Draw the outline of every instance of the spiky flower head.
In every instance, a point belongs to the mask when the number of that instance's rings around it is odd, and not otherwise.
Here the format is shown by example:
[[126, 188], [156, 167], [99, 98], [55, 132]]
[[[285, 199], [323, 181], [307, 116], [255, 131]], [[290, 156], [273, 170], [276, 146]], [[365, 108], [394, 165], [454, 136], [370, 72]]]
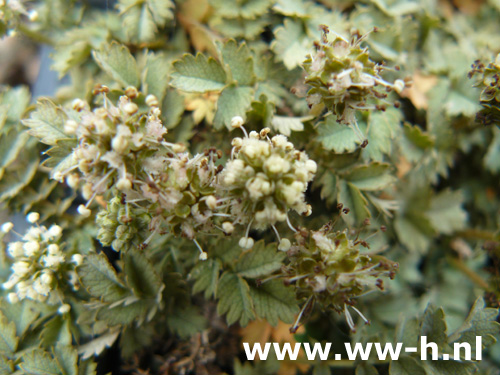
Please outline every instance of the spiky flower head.
[[494, 62], [490, 63], [486, 66], [478, 60], [472, 64], [472, 69], [469, 73], [469, 78], [474, 78], [475, 80], [474, 86], [481, 89], [480, 99], [480, 103], [483, 108], [477, 115], [477, 120], [487, 124], [495, 123], [500, 124], [500, 54], [498, 54]]
[[357, 110], [385, 110], [387, 91], [394, 90], [401, 93], [405, 86], [404, 81], [398, 80], [393, 84], [382, 79], [381, 74], [384, 69], [382, 65], [378, 64], [370, 59], [368, 48], [361, 46], [367, 35], [354, 34], [349, 41], [336, 34], [332, 42], [328, 40], [329, 28], [322, 25], [323, 36], [320, 42], [315, 42], [316, 52], [308, 56], [303, 65], [306, 72], [305, 82], [311, 87], [307, 95], [308, 104], [314, 112], [319, 112], [325, 107], [336, 115], [339, 122], [352, 126], [356, 121], [354, 115]]
[[[277, 223], [286, 221], [288, 213], [291, 209], [302, 215], [310, 215], [311, 207], [305, 202], [305, 192], [317, 169], [316, 163], [308, 158], [306, 153], [295, 149], [294, 145], [283, 135], [278, 135], [268, 138], [269, 129], [265, 129], [259, 133], [254, 131], [242, 138], [233, 138], [232, 158], [226, 165], [220, 177], [220, 195], [229, 201], [230, 210], [236, 224], [248, 224], [258, 229], [265, 229]], [[248, 248], [249, 240], [242, 241]]]

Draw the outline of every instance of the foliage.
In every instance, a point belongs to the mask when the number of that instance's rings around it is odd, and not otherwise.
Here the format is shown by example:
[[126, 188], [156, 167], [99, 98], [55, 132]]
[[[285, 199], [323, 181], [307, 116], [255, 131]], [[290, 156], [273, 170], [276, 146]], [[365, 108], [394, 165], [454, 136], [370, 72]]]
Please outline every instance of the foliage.
[[[98, 363], [105, 367], [108, 353], [119, 352], [121, 360], [112, 371], [140, 373], [329, 374], [340, 370], [352, 374], [497, 374], [500, 363], [498, 312], [500, 293], [500, 188], [499, 2], [495, 1], [319, 0], [119, 0], [100, 10], [83, 2], [59, 0], [0, 1], [0, 36], [20, 34], [38, 43], [53, 45], [53, 68], [70, 81], [51, 98], [32, 98], [28, 87], [0, 87], [0, 202], [7, 215], [24, 214], [31, 227], [5, 222], [0, 231], [0, 374], [95, 374]], [[339, 353], [344, 342], [398, 342], [417, 347], [423, 334], [439, 345], [439, 361], [420, 361], [420, 353], [405, 353], [399, 360], [325, 361], [243, 362], [242, 341], [331, 342]], [[477, 334], [483, 338], [483, 361], [474, 362], [443, 361], [455, 342], [469, 342], [474, 349]]]

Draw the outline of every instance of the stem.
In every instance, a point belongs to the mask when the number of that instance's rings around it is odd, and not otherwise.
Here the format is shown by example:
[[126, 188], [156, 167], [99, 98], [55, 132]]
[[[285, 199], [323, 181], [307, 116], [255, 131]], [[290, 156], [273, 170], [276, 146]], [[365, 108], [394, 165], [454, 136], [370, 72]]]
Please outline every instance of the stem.
[[487, 291], [491, 291], [491, 288], [489, 284], [478, 274], [474, 271], [469, 268], [463, 261], [457, 258], [448, 257], [448, 261], [454, 266], [464, 273], [470, 280], [478, 286]]

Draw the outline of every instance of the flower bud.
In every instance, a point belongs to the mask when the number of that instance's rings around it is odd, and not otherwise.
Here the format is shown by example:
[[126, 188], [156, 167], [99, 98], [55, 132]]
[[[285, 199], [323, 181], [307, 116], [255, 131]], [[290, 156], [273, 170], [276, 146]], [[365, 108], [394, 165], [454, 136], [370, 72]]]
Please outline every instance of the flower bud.
[[9, 303], [14, 304], [18, 302], [19, 302], [19, 298], [17, 294], [18, 293], [12, 292], [7, 295], [7, 299]]
[[130, 190], [132, 187], [132, 182], [127, 178], [123, 178], [119, 179], [116, 185], [117, 189], [121, 191], [123, 191]]
[[291, 243], [289, 239], [283, 238], [280, 242], [278, 246], [278, 250], [283, 251], [285, 252], [289, 250], [291, 246]]
[[404, 80], [398, 79], [394, 82], [393, 87], [394, 91], [395, 91], [399, 94], [404, 90], [405, 86], [405, 82], [403, 81]]
[[71, 306], [68, 304], [64, 304], [60, 306], [58, 310], [58, 313], [62, 315], [67, 313], [71, 310]]
[[231, 234], [234, 230], [234, 225], [230, 222], [227, 221], [222, 223], [222, 227], [223, 231], [227, 234]]
[[77, 208], [78, 213], [84, 217], [89, 217], [91, 214], [91, 210], [86, 207], [84, 206], [86, 205], [81, 204], [80, 206], [79, 204], [78, 210]]
[[8, 233], [12, 230], [14, 226], [12, 222], [5, 222], [1, 227], [1, 231], [6, 234], [7, 233]]
[[83, 262], [83, 256], [80, 254], [74, 254], [72, 257], [72, 261], [76, 266], [80, 266]]
[[66, 121], [64, 125], [64, 132], [70, 135], [71, 135], [75, 134], [78, 127], [78, 123], [75, 121], [71, 119], [70, 119]]
[[26, 220], [31, 223], [35, 223], [39, 220], [40, 216], [39, 213], [35, 212], [32, 212], [27, 215]]
[[150, 107], [159, 107], [159, 102], [156, 96], [151, 94], [149, 94], [145, 99], [145, 103]]
[[244, 121], [242, 117], [240, 116], [234, 116], [231, 120], [231, 127], [236, 128], [237, 128], [241, 127], [244, 123]]
[[247, 250], [252, 248], [254, 246], [254, 242], [253, 238], [249, 237], [242, 237], [239, 241], [239, 246], [242, 248]]
[[136, 113], [138, 110], [138, 106], [134, 103], [131, 102], [124, 105], [123, 109], [128, 115], [132, 115]]
[[206, 200], [207, 207], [211, 209], [211, 210], [215, 210], [217, 206], [217, 199], [213, 196], [211, 195], [207, 197]]

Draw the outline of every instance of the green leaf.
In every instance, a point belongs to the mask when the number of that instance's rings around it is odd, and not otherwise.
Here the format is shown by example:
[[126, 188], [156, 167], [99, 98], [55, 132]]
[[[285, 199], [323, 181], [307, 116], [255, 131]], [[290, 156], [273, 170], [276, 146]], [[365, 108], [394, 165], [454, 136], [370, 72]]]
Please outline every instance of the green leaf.
[[171, 129], [176, 127], [182, 119], [182, 115], [185, 109], [184, 102], [184, 98], [180, 95], [178, 91], [170, 87], [167, 91], [162, 103], [162, 111], [161, 116], [164, 125], [167, 129]]
[[124, 87], [132, 86], [138, 88], [140, 84], [140, 77], [136, 61], [129, 51], [127, 47], [114, 42], [110, 44], [103, 45], [100, 50], [93, 51], [93, 56], [98, 65], [112, 78]]
[[143, 90], [147, 96], [148, 93], [156, 96], [160, 103], [163, 101], [168, 87], [169, 79], [169, 75], [171, 68], [171, 62], [167, 57], [161, 54], [148, 53], [146, 63], [143, 73]]
[[174, 3], [170, 0], [119, 0], [117, 5], [123, 20], [123, 25], [130, 39], [135, 42], [148, 42], [154, 40], [159, 27], [165, 26], [167, 21], [173, 18], [173, 13]]
[[5, 375], [15, 374], [14, 373], [14, 362], [10, 360], [2, 355], [0, 355], [0, 374]]
[[253, 88], [247, 87], [238, 87], [234, 85], [230, 85], [223, 90], [217, 104], [217, 109], [214, 120], [214, 125], [216, 129], [220, 129], [225, 125], [229, 130], [231, 127], [231, 119], [235, 116], [240, 116], [245, 120], [247, 111], [250, 107], [254, 92]]
[[70, 345], [66, 346], [59, 343], [54, 347], [54, 354], [55, 358], [58, 363], [60, 368], [63, 369], [64, 375], [78, 375], [78, 368], [77, 364], [78, 360], [78, 354], [74, 347]]
[[173, 313], [167, 315], [167, 323], [170, 329], [179, 335], [179, 337], [186, 339], [201, 331], [206, 328], [207, 322], [204, 316], [200, 314], [197, 308], [193, 306], [190, 306], [186, 308], [178, 308], [174, 309]]
[[475, 353], [476, 347], [476, 336], [481, 336], [483, 348], [493, 345], [496, 341], [495, 335], [497, 335], [500, 329], [500, 325], [496, 320], [499, 313], [499, 309], [490, 308], [486, 308], [483, 299], [478, 298], [475, 302], [472, 308], [462, 326], [453, 333], [449, 338], [451, 342], [466, 342], [470, 344], [473, 353]]
[[37, 102], [37, 110], [31, 114], [30, 118], [23, 121], [24, 126], [30, 127], [29, 134], [37, 138], [43, 143], [54, 146], [58, 141], [70, 138], [69, 136], [64, 133], [63, 129], [66, 118], [64, 111], [49, 100], [45, 99], [42, 99]]
[[423, 214], [412, 213], [401, 216], [397, 216], [394, 220], [394, 225], [400, 241], [403, 244], [411, 251], [423, 253], [429, 248], [434, 231], [432, 225], [428, 218]]
[[250, 86], [254, 84], [256, 77], [254, 73], [254, 65], [252, 56], [249, 49], [245, 43], [241, 43], [239, 47], [235, 40], [230, 40], [220, 48], [222, 60], [228, 67], [234, 83], [240, 86]]
[[16, 335], [16, 326], [13, 322], [9, 322], [6, 317], [2, 314], [0, 314], [0, 352], [8, 356], [13, 354], [17, 348], [19, 339]]
[[138, 296], [153, 298], [156, 297], [162, 285], [162, 279], [157, 273], [153, 265], [142, 252], [136, 251], [128, 251], [124, 256], [124, 274], [125, 272], [127, 282]]
[[279, 26], [274, 30], [275, 40], [272, 42], [271, 47], [276, 54], [277, 58], [281, 60], [288, 69], [291, 70], [302, 64], [310, 50], [312, 42], [305, 33], [304, 27], [301, 21], [290, 18], [285, 18], [283, 26]]
[[129, 292], [125, 287], [125, 285], [119, 279], [115, 271], [103, 253], [98, 254], [89, 254], [84, 257], [83, 263], [77, 270], [83, 285], [89, 292], [93, 296], [107, 302], [114, 302], [126, 296]]
[[493, 130], [494, 135], [492, 140], [488, 148], [486, 155], [484, 159], [484, 164], [488, 170], [494, 173], [500, 172], [500, 130], [498, 127], [494, 127]]
[[207, 299], [214, 295], [217, 289], [219, 278], [219, 274], [222, 267], [222, 262], [218, 259], [210, 258], [202, 262], [198, 262], [191, 272], [191, 277], [196, 280], [193, 286], [193, 294], [200, 293], [198, 292], [204, 291], [204, 297]]
[[82, 357], [83, 360], [87, 359], [95, 355], [98, 355], [103, 352], [106, 347], [111, 347], [118, 337], [120, 330], [114, 330], [102, 335], [91, 341], [79, 346], [78, 352]]
[[285, 252], [278, 252], [277, 250], [276, 243], [271, 243], [266, 246], [264, 240], [262, 240], [257, 242], [251, 250], [244, 253], [238, 260], [236, 267], [237, 275], [248, 278], [255, 278], [268, 275], [277, 270], [282, 266], [282, 263], [286, 256]]
[[293, 322], [295, 316], [299, 310], [293, 289], [294, 288], [286, 287], [281, 280], [271, 280], [259, 286], [252, 286], [250, 290], [250, 294], [254, 304], [256, 313], [259, 317], [267, 320], [273, 326], [277, 325], [280, 320], [288, 324]]
[[355, 167], [349, 170], [343, 177], [353, 185], [359, 189], [369, 191], [380, 190], [395, 182], [395, 177], [389, 174], [390, 165], [385, 163], [372, 162], [372, 163]]
[[292, 131], [296, 131], [299, 132], [304, 130], [304, 126], [303, 122], [307, 121], [311, 119], [311, 117], [295, 117], [277, 116], [273, 116], [271, 123], [273, 128], [278, 132], [286, 136], [290, 136]]
[[22, 361], [19, 366], [25, 373], [35, 375], [64, 375], [63, 371], [60, 367], [55, 359], [47, 353], [40, 349], [36, 349], [25, 354], [21, 357]]
[[31, 324], [37, 319], [40, 314], [37, 308], [37, 303], [26, 299], [15, 304], [11, 304], [4, 301], [1, 302], [0, 308], [3, 314], [4, 314], [8, 321], [15, 323], [17, 335], [22, 337], [26, 331]]
[[355, 371], [355, 375], [379, 375], [379, 373], [375, 367], [373, 365], [365, 363], [361, 363], [361, 364], [357, 366]]
[[226, 318], [228, 325], [230, 325], [237, 321], [243, 326], [247, 325], [249, 321], [255, 319], [255, 316], [253, 304], [250, 294], [250, 289], [248, 283], [241, 277], [236, 274], [229, 272], [225, 272], [220, 279], [217, 289], [217, 297], [219, 300], [217, 308], [218, 315], [222, 315], [226, 314]]
[[420, 336], [427, 336], [427, 342], [433, 342], [437, 344], [439, 348], [443, 348], [443, 346], [447, 344], [448, 339], [447, 334], [447, 328], [445, 320], [445, 314], [443, 308], [436, 308], [430, 304], [426, 309], [424, 315], [422, 322]]
[[432, 198], [430, 207], [427, 213], [432, 226], [439, 232], [443, 234], [450, 234], [458, 230], [465, 228], [467, 220], [467, 212], [461, 207], [463, 203], [463, 197], [460, 191], [453, 192], [449, 190], [446, 190]]
[[[140, 324], [145, 319], [148, 309], [152, 307], [152, 304], [156, 304], [156, 301], [148, 301], [140, 300], [129, 304], [128, 299], [125, 299], [122, 304], [111, 307], [106, 306], [100, 309], [97, 315], [97, 318], [106, 322], [109, 326], [122, 325], [127, 325], [136, 321]], [[134, 300], [133, 296], [130, 300]]]
[[62, 345], [71, 345], [72, 341], [72, 336], [70, 330], [70, 321], [62, 316], [61, 315], [57, 315], [49, 321], [45, 323], [41, 332], [40, 337], [43, 344], [47, 347], [53, 346], [58, 343]]
[[381, 161], [384, 155], [390, 155], [392, 150], [392, 141], [396, 136], [400, 127], [400, 123], [402, 119], [402, 112], [394, 108], [388, 108], [385, 112], [375, 111], [371, 112], [368, 121], [368, 130], [366, 136], [369, 142], [367, 146], [363, 150], [363, 156], [365, 156], [372, 160]]
[[338, 180], [337, 185], [337, 201], [343, 204], [345, 208], [349, 208], [350, 212], [347, 214], [342, 214], [342, 217], [349, 226], [361, 225], [365, 219], [371, 216], [367, 207], [368, 203], [366, 199], [359, 189], [359, 188], [349, 182], [342, 180]]
[[414, 358], [409, 356], [403, 355], [396, 361], [391, 361], [389, 372], [390, 375], [428, 375], [424, 369], [418, 360]]
[[20, 120], [29, 104], [31, 99], [31, 95], [28, 87], [24, 86], [19, 86], [17, 87], [9, 88], [2, 92], [0, 101], [2, 104], [7, 106], [6, 120], [11, 123], [16, 123]]
[[5, 168], [15, 162], [18, 157], [20, 153], [25, 147], [30, 137], [28, 133], [25, 131], [20, 132], [14, 128], [9, 131], [4, 133], [0, 133], [0, 179], [3, 176]]
[[318, 134], [316, 138], [323, 146], [326, 150], [331, 150], [339, 154], [347, 152], [350, 153], [355, 150], [360, 142], [355, 132], [351, 127], [338, 123], [333, 115], [327, 116], [325, 121], [319, 123], [317, 128]]
[[226, 86], [226, 74], [220, 63], [215, 60], [211, 57], [208, 58], [202, 54], [197, 54], [196, 57], [187, 53], [181, 60], [177, 60], [173, 64], [174, 71], [171, 76], [172, 80], [171, 85], [180, 90], [188, 92], [197, 92], [201, 93], [209, 91], [220, 91]]

